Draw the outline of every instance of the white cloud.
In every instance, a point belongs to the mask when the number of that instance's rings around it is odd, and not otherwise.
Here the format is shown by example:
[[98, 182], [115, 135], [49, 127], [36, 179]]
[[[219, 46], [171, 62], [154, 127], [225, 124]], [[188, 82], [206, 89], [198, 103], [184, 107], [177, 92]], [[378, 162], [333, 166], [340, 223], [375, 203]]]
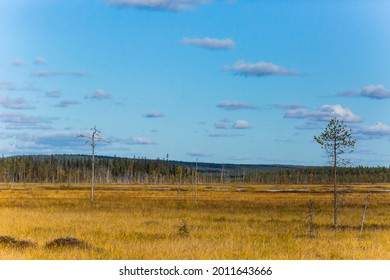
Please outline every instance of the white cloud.
[[309, 119], [312, 121], [330, 121], [333, 117], [347, 122], [361, 122], [362, 120], [361, 116], [355, 115], [349, 108], [343, 108], [341, 105], [337, 104], [335, 105], [324, 105], [315, 111], [310, 111], [307, 109], [291, 109], [286, 111], [285, 116], [287, 118], [294, 118]]
[[3, 80], [1, 81], [0, 82], [0, 90], [11, 91], [29, 91], [36, 92], [43, 91], [43, 89], [30, 84], [27, 84], [23, 86], [18, 86], [8, 81]]
[[384, 86], [380, 85], [370, 85], [372, 86], [368, 86], [363, 89], [360, 94], [361, 96], [376, 99], [381, 99], [390, 98], [390, 90], [385, 89]]
[[377, 123], [377, 124], [369, 126], [366, 126], [361, 130], [367, 133], [370, 133], [380, 135], [390, 135], [390, 126], [387, 125], [380, 122]]
[[31, 76], [36, 77], [42, 77], [59, 76], [78, 77], [84, 77], [88, 74], [82, 71], [65, 71], [61, 70], [53, 71], [49, 71], [39, 70], [41, 71], [36, 71], [31, 74]]
[[3, 112], [5, 113], [0, 113], [0, 122], [7, 124], [6, 125], [5, 129], [52, 129], [51, 124], [54, 119], [55, 118], [51, 118], [39, 116], [28, 116], [22, 113], [10, 112]]
[[36, 65], [44, 65], [46, 64], [46, 60], [45, 58], [41, 56], [37, 56], [34, 60], [33, 63]]
[[46, 92], [46, 97], [55, 98], [61, 97], [62, 95], [63, 94], [59, 91], [49, 91], [51, 92]]
[[135, 145], [152, 145], [156, 144], [156, 141], [152, 139], [143, 137], [134, 137], [129, 140], [131, 141], [128, 141], [128, 144]]
[[292, 110], [305, 108], [306, 107], [298, 103], [293, 103], [291, 104], [278, 104], [272, 105], [276, 108], [286, 110]]
[[215, 131], [208, 133], [208, 136], [214, 138], [219, 138], [230, 137], [234, 137], [241, 136], [241, 134], [235, 133], [226, 133], [219, 131]]
[[218, 129], [226, 129], [231, 128], [232, 124], [233, 123], [229, 120], [225, 118], [226, 119], [223, 119], [214, 123], [214, 127]]
[[71, 100], [64, 100], [60, 102], [55, 106], [59, 107], [64, 108], [74, 105], [77, 105], [81, 103], [79, 101]]
[[364, 128], [358, 129], [356, 134], [358, 138], [363, 139], [368, 139], [386, 137], [390, 137], [390, 126], [387, 125], [381, 122], [376, 123], [378, 124], [367, 126], [362, 127]]
[[12, 66], [19, 67], [23, 66], [23, 64], [24, 64], [22, 60], [18, 59], [16, 59], [12, 62]]
[[285, 68], [271, 63], [265, 62], [259, 62], [251, 64], [243, 61], [239, 61], [230, 67], [225, 66], [224, 70], [232, 72], [237, 75], [245, 76], [246, 77], [250, 76], [259, 77], [275, 75], [282, 76], [299, 76], [301, 75], [298, 71], [286, 69]]
[[98, 100], [102, 100], [111, 98], [112, 95], [109, 93], [101, 89], [97, 89], [99, 90], [96, 90], [93, 94], [85, 96], [87, 97], [85, 98], [89, 98]]
[[376, 99], [378, 100], [390, 98], [390, 90], [386, 89], [383, 85], [371, 85], [364, 87], [360, 92], [352, 91], [348, 91], [337, 94], [337, 96], [350, 97], [364, 97], [372, 99]]
[[235, 122], [233, 126], [233, 128], [238, 129], [246, 129], [250, 128], [250, 125], [248, 121], [244, 120], [239, 120], [235, 121]]
[[24, 109], [30, 109], [34, 108], [34, 107], [26, 103], [26, 102], [23, 98], [19, 98], [13, 99], [6, 96], [0, 96], [0, 105], [5, 108], [10, 109], [19, 109], [17, 110]]
[[225, 101], [221, 101], [217, 106], [218, 107], [227, 110], [231, 110], [246, 109], [250, 109], [252, 110], [257, 109], [257, 106], [252, 104], [245, 104], [237, 102], [235, 102], [224, 100]]
[[2, 80], [4, 81], [0, 81], [0, 90], [15, 91], [17, 87], [14, 84], [10, 82], [6, 81]]
[[167, 11], [177, 11], [175, 12], [182, 11], [191, 10], [195, 5], [207, 3], [209, 0], [107, 0], [112, 5], [123, 7], [130, 7], [134, 8], [154, 10]]
[[85, 140], [77, 137], [81, 132], [71, 132], [39, 132], [39, 134], [19, 133], [8, 133], [9, 137], [8, 136], [9, 141], [8, 146], [2, 148], [3, 151], [20, 154], [23, 153], [33, 154], [46, 153], [56, 154], [61, 153], [74, 153], [76, 152], [81, 153], [89, 149], [87, 145], [83, 145]]
[[164, 116], [164, 114], [158, 111], [151, 111], [144, 115], [147, 118], [159, 118]]
[[183, 38], [181, 41], [182, 44], [187, 45], [196, 46], [211, 50], [218, 50], [231, 49], [235, 47], [235, 44], [233, 40], [228, 38], [223, 39], [211, 38], [205, 37], [207, 38]]
[[85, 141], [78, 136], [83, 132], [51, 132], [49, 133], [43, 133], [33, 137], [32, 139], [36, 145], [46, 148], [54, 149], [55, 148], [60, 148], [61, 150], [66, 149], [78, 149], [83, 146], [81, 144]]
[[244, 120], [237, 120], [234, 122], [231, 121], [225, 118], [226, 119], [223, 119], [214, 123], [214, 127], [217, 129], [246, 129], [250, 128], [250, 125], [248, 121]]

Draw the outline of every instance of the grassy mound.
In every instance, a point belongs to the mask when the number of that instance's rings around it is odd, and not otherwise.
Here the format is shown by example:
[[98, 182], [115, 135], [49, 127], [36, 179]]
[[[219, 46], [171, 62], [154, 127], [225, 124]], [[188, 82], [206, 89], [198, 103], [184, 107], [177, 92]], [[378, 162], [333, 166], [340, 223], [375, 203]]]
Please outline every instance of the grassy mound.
[[36, 247], [36, 244], [30, 241], [26, 240], [18, 240], [13, 237], [9, 236], [0, 236], [0, 245], [7, 246], [11, 247], [16, 248], [22, 249], [30, 247]]
[[66, 237], [64, 238], [58, 238], [53, 240], [46, 243], [45, 247], [49, 249], [66, 248], [75, 248], [86, 249], [90, 249], [93, 247], [86, 242], [75, 238], [70, 237]]

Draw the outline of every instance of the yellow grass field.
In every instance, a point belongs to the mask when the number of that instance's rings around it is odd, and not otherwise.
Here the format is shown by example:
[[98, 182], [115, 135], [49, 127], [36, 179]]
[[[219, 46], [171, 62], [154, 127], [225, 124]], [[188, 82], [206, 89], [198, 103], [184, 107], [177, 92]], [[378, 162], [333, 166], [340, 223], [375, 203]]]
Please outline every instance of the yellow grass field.
[[[194, 204], [195, 186], [182, 186], [179, 194], [176, 186], [101, 185], [96, 187], [94, 205], [89, 202], [90, 191], [87, 185], [1, 184], [0, 189], [0, 259], [66, 259], [119, 260], [123, 259], [150, 260], [182, 259], [186, 260], [265, 259], [279, 260], [344, 259], [390, 259], [390, 193], [384, 192], [390, 190], [390, 186], [378, 185], [341, 186], [340, 190], [346, 188], [349, 192], [339, 195], [339, 230], [333, 230], [333, 196], [330, 186], [212, 185], [200, 185], [196, 194], [198, 203]], [[84, 246], [72, 247], [67, 245], [50, 247], [46, 243], [60, 238], [73, 238], [83, 242]], [[313, 220], [313, 239], [309, 235], [309, 202], [314, 201]], [[367, 191], [373, 192], [369, 197], [363, 233], [360, 232]], [[33, 242], [34, 246], [23, 246], [22, 240]], [[14, 243], [5, 240], [13, 237]]]

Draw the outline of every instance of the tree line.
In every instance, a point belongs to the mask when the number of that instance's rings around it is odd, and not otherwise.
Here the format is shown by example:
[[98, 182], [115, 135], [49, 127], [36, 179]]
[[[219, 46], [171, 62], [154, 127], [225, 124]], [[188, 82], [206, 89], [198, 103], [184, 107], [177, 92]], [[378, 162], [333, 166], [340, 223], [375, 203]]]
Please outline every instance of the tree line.
[[[4, 157], [0, 159], [0, 179], [2, 182], [49, 183], [62, 183], [66, 184], [79, 183], [90, 183], [92, 175], [92, 160], [91, 156], [75, 155], [30, 156], [20, 156]], [[179, 178], [186, 183], [191, 183], [192, 178], [195, 178], [193, 168], [184, 168], [180, 166], [171, 164], [167, 161], [158, 159], [154, 160], [149, 160], [145, 158], [141, 158], [101, 157], [95, 157], [95, 182], [101, 184], [107, 184], [116, 183], [118, 184], [135, 183], [158, 184], [172, 182]]]
[[[95, 183], [104, 184], [193, 184], [197, 182], [201, 184], [210, 183], [240, 183], [263, 184], [333, 184], [333, 169], [329, 167], [274, 166], [271, 168], [259, 165], [257, 169], [252, 166], [248, 167], [244, 165], [230, 165], [219, 170], [215, 168], [211, 171], [208, 164], [200, 163], [197, 169], [195, 163], [171, 162], [165, 159], [127, 158], [117, 157], [95, 157]], [[76, 155], [52, 155], [48, 156], [26, 155], [0, 158], [0, 181], [4, 183], [60, 183], [64, 184], [91, 183], [91, 174], [92, 160], [90, 156]], [[338, 172], [338, 182], [342, 184], [359, 183], [390, 183], [390, 167], [359, 167], [339, 167]]]

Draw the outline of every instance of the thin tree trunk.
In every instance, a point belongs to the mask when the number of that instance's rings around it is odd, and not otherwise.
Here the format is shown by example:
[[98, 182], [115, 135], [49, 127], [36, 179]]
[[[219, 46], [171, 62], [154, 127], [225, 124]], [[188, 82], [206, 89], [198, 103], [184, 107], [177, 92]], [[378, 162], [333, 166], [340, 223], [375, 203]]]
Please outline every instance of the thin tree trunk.
[[94, 139], [95, 133], [94, 135], [95, 131], [92, 135], [92, 171], [91, 188], [91, 195], [90, 200], [92, 205], [93, 204], [94, 196], [94, 175], [95, 171], [94, 164], [94, 147], [95, 147], [94, 143]]
[[198, 159], [196, 159], [196, 164], [195, 179], [195, 192], [194, 201], [194, 205], [197, 206], [197, 197], [198, 181]]
[[180, 174], [178, 187], [177, 192], [177, 202], [179, 202], [180, 198], [180, 189], [182, 181], [182, 175]]
[[309, 234], [311, 240], [313, 237], [313, 213], [314, 203], [315, 202], [311, 201], [309, 203]]
[[337, 186], [337, 160], [336, 139], [334, 142], [334, 160], [333, 164], [334, 174], [334, 228], [337, 229], [338, 223], [338, 216], [337, 214], [338, 210]]
[[365, 220], [366, 212], [368, 205], [368, 200], [369, 194], [367, 194], [366, 199], [365, 205], [362, 218], [362, 223], [361, 227], [360, 234], [362, 234], [364, 228], [364, 224]]

